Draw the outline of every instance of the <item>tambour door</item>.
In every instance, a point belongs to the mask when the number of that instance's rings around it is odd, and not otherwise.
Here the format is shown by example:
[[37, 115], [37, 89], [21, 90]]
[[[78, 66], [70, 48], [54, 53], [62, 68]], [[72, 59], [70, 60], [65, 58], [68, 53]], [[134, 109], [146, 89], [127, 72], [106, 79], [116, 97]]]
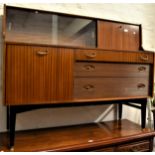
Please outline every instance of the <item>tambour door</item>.
[[57, 68], [57, 48], [43, 47], [36, 46], [16, 45], [7, 45], [6, 62], [6, 71], [5, 69], [6, 75], [5, 74], [6, 79], [5, 81], [6, 85], [5, 94], [6, 100], [6, 104], [12, 105], [29, 104], [49, 103], [52, 101], [56, 100], [56, 90]]

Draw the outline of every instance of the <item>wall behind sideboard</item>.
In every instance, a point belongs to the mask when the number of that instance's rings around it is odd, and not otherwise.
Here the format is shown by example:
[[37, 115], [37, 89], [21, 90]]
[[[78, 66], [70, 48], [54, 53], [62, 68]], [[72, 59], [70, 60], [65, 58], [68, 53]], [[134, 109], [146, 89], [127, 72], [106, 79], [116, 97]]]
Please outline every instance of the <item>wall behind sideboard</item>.
[[[117, 21], [128, 22], [138, 24], [142, 24], [142, 45], [144, 49], [148, 50], [155, 51], [155, 4], [113, 4], [103, 4], [105, 3], [99, 4], [76, 4], [78, 3], [72, 4], [51, 4], [31, 4], [26, 3], [20, 4], [13, 3], [15, 4], [7, 4], [9, 5], [16, 6], [46, 10], [60, 12], [68, 13], [87, 16], [103, 18], [104, 19], [109, 19]], [[108, 120], [112, 120], [116, 118], [116, 106], [112, 105], [101, 105], [95, 106], [91, 105], [93, 106], [77, 107], [59, 108], [47, 109], [43, 109], [22, 113], [17, 115], [16, 128], [18, 130], [23, 130], [27, 129], [48, 127], [66, 125], [86, 123], [97, 121]], [[3, 104], [2, 99], [2, 78], [0, 81], [0, 124], [0, 132], [6, 131], [6, 108]], [[129, 119], [137, 123], [140, 123], [140, 111], [136, 109], [124, 106], [123, 114], [123, 118]], [[2, 77], [2, 70], [3, 64], [2, 53], [2, 49], [0, 52], [0, 77]], [[0, 4], [0, 15], [4, 14], [3, 13], [3, 4]], [[2, 19], [0, 16], [0, 33], [1, 35]], [[2, 48], [2, 37], [0, 37], [0, 45]]]

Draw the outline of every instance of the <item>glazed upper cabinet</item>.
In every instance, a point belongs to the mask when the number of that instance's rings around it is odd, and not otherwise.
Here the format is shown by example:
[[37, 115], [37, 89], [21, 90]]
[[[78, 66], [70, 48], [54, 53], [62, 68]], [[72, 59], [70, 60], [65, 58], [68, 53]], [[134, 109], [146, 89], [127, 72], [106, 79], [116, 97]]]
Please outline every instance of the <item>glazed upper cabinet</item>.
[[125, 50], [136, 51], [140, 50], [141, 46], [140, 34], [140, 27], [136, 25], [126, 24], [120, 23], [116, 23], [108, 21], [98, 21], [98, 47], [100, 48], [114, 50]]
[[19, 9], [11, 7], [6, 7], [6, 38], [5, 36], [6, 41], [16, 42], [29, 43], [43, 44], [48, 45], [64, 45], [88, 47], [96, 47], [96, 23], [94, 20], [90, 19], [83, 18], [77, 17], [67, 16], [60, 14], [51, 13], [40, 11], [23, 9]]
[[140, 25], [122, 23], [111, 21], [107, 21], [99, 19], [83, 17], [58, 13], [54, 13], [45, 11], [5, 6], [3, 26], [5, 65], [4, 76], [4, 86], [5, 90], [4, 96], [6, 105], [18, 105], [41, 104], [58, 104], [66, 102], [68, 103], [89, 101], [125, 99], [132, 98], [146, 98], [152, 95], [153, 89], [153, 78], [154, 60], [153, 53], [149, 52], [140, 51], [141, 47], [141, 29]]

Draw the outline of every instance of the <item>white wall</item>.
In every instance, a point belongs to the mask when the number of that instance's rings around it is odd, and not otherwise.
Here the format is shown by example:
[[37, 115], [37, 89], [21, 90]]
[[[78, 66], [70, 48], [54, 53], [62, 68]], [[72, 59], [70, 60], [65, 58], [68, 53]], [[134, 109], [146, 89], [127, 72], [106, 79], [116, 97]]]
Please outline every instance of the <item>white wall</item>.
[[[8, 4], [10, 5], [26, 7], [52, 11], [68, 13], [87, 16], [103, 18], [104, 19], [109, 19], [118, 21], [134, 23], [138, 24], [142, 24], [142, 31], [143, 35], [142, 42], [144, 49], [155, 51], [155, 40], [154, 42], [155, 34], [155, 4], [17, 4]], [[113, 120], [116, 115], [116, 111], [113, 105], [100, 105], [98, 106], [74, 107], [62, 108], [46, 109], [27, 112], [17, 115], [17, 120], [16, 129], [19, 130], [34, 128], [38, 128], [64, 125], [85, 123], [89, 122], [105, 120]], [[124, 107], [123, 118], [127, 118], [140, 124], [140, 111], [133, 108]], [[0, 97], [1, 101], [0, 108], [0, 131], [6, 131], [6, 110], [2, 102], [2, 81], [1, 79], [0, 88]], [[2, 60], [1, 58], [0, 69], [0, 74], [2, 74]], [[0, 15], [3, 11], [3, 6], [1, 3], [0, 8]], [[2, 47], [2, 39], [0, 36], [0, 44]], [[0, 52], [0, 57], [2, 58], [2, 49]], [[2, 26], [0, 17], [0, 27]]]

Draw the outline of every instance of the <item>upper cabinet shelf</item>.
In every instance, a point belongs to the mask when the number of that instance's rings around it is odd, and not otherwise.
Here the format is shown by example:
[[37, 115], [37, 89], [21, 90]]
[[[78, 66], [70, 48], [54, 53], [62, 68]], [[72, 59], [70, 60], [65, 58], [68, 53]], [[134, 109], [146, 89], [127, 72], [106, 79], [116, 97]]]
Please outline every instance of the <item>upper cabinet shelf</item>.
[[90, 48], [97, 48], [109, 50], [122, 50], [137, 51], [141, 50], [141, 26], [139, 25], [123, 23], [111, 21], [104, 20], [95, 18], [85, 17], [80, 17], [80, 16], [57, 13], [48, 12], [39, 10], [39, 11], [31, 9], [26, 9], [15, 7], [9, 6], [5, 6], [4, 31], [5, 36], [4, 40], [7, 42], [21, 43], [36, 44], [50, 45], [63, 46], [77, 47]]

